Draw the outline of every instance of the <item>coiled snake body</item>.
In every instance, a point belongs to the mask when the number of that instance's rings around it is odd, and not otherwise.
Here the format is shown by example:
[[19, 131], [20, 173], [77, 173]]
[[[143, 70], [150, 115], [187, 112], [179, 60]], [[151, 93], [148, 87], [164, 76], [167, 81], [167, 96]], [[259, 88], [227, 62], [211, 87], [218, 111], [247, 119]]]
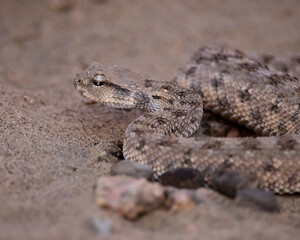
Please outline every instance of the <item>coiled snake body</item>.
[[[270, 69], [265, 65], [249, 58], [242, 52], [226, 48], [214, 49], [205, 47], [196, 52], [186, 66], [182, 68], [171, 82], [158, 81], [146, 79], [125, 67], [112, 67], [107, 70], [103, 69], [100, 64], [94, 63], [84, 72], [78, 75], [74, 81], [75, 87], [82, 95], [94, 101], [104, 103], [116, 108], [125, 109], [140, 108], [148, 111], [133, 121], [127, 128], [124, 141], [123, 153], [126, 160], [142, 163], [152, 168], [156, 177], [168, 170], [183, 167], [190, 167], [198, 169], [203, 173], [206, 179], [218, 169], [223, 168], [254, 174], [261, 188], [267, 189], [279, 193], [293, 193], [300, 192], [300, 134], [300, 88], [300, 81], [295, 77]], [[188, 138], [198, 129], [202, 117], [203, 109], [211, 111], [221, 116], [246, 127], [265, 137], [247, 138]]]

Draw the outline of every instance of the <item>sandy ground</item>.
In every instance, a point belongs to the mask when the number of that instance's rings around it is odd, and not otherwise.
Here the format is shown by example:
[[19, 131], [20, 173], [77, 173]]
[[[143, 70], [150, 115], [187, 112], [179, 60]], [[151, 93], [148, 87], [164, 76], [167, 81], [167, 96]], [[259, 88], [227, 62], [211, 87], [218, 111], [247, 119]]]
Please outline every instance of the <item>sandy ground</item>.
[[[0, 235], [0, 239], [151, 239], [214, 239], [299, 239], [300, 229], [300, 195], [279, 197], [282, 213], [270, 214], [236, 206], [230, 201], [200, 204], [197, 208], [176, 213], [171, 213], [164, 210], [155, 211], [134, 222], [122, 219], [118, 214], [98, 208], [95, 201], [93, 188], [98, 177], [109, 173], [111, 162], [117, 160], [120, 153], [123, 134], [126, 127], [138, 115], [135, 111], [127, 112], [112, 110], [99, 104], [85, 105], [84, 100], [73, 88], [72, 79], [76, 73], [80, 72], [94, 59], [106, 65], [119, 64], [126, 65], [152, 78], [169, 79], [197, 48], [205, 45], [218, 46], [226, 44], [243, 50], [278, 54], [300, 53], [300, 0], [254, 0], [250, 1], [232, 0], [145, 1], [89, 0], [83, 1], [61, 0], [48, 1], [32, 0], [0, 0]], [[95, 221], [110, 221], [111, 231], [106, 237], [92, 226]], [[105, 159], [97, 156], [102, 150], [110, 153]]]

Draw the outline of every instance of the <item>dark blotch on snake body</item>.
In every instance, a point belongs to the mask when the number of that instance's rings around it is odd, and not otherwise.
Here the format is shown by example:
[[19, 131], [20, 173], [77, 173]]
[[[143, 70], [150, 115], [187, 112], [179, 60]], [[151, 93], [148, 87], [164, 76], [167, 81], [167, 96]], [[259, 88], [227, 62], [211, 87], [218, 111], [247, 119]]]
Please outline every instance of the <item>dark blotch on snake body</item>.
[[264, 170], [264, 171], [269, 172], [274, 172], [278, 170], [274, 167], [273, 161], [271, 159], [269, 160], [268, 160], [264, 162], [263, 162], [262, 166]]
[[174, 101], [172, 99], [168, 99], [168, 103], [172, 105], [174, 104]]
[[295, 111], [295, 113], [291, 116], [290, 120], [293, 122], [299, 121], [299, 115], [300, 111], [299, 110]]
[[147, 94], [146, 94], [141, 91], [140, 91], [136, 93], [135, 92], [135, 96], [138, 100], [139, 99], [145, 104], [150, 102], [150, 100]]
[[271, 105], [270, 111], [275, 113], [279, 113], [281, 109], [279, 108], [278, 103], [275, 103]]
[[180, 110], [175, 110], [177, 111], [173, 111], [172, 114], [173, 115], [177, 118], [187, 115], [186, 111]]
[[241, 67], [239, 68], [244, 69], [250, 72], [250, 71], [252, 72], [256, 71], [260, 68], [263, 68], [261, 64], [259, 63], [242, 63], [237, 65], [239, 66], [237, 67]]
[[261, 113], [259, 109], [254, 109], [252, 113], [253, 117], [253, 119], [255, 119], [258, 123], [262, 123], [263, 121], [263, 116], [262, 118]]
[[156, 100], [158, 100], [162, 98], [161, 96], [156, 95], [152, 95], [152, 98]]
[[248, 90], [249, 89], [244, 89], [246, 90], [238, 90], [238, 95], [237, 95], [241, 100], [242, 102], [246, 102], [250, 100], [251, 99], [251, 95]]
[[201, 149], [214, 149], [216, 150], [221, 148], [222, 144], [223, 143], [217, 140], [211, 140], [209, 141], [208, 141], [201, 146]]
[[212, 79], [211, 78], [211, 83], [212, 87], [214, 87], [216, 89], [221, 86], [224, 85], [224, 81], [222, 77], [216, 77]]
[[220, 98], [218, 100], [219, 104], [225, 108], [226, 109], [230, 108], [230, 104], [227, 98], [225, 97]]
[[171, 91], [172, 90], [172, 86], [165, 84], [166, 85], [162, 85], [161, 88], [167, 90], [167, 91]]
[[285, 125], [285, 123], [283, 122], [279, 122], [278, 127], [277, 127], [279, 132], [286, 132], [287, 131]]
[[267, 83], [272, 84], [270, 85], [275, 85], [275, 86], [282, 82], [282, 78], [278, 75], [277, 74], [273, 74], [267, 77]]
[[294, 176], [293, 174], [290, 178], [289, 176], [288, 182], [292, 185], [293, 185], [300, 181], [300, 178], [298, 177], [294, 174]]
[[259, 150], [263, 149], [261, 147], [261, 143], [255, 139], [248, 139], [250, 140], [245, 140], [241, 142], [241, 145], [245, 147], [246, 149], [253, 150]]
[[147, 88], [154, 86], [153, 85], [153, 80], [147, 79], [145, 79], [145, 85], [143, 85]]
[[292, 137], [290, 136], [285, 136], [283, 137], [278, 139], [277, 144], [278, 142], [278, 144], [281, 148], [281, 150], [296, 150], [296, 148], [298, 145], [297, 141]]
[[191, 67], [187, 70], [185, 74], [185, 75], [187, 79], [189, 76], [194, 76], [195, 72], [196, 72], [197, 68], [196, 66], [193, 66]]
[[116, 93], [122, 95], [126, 96], [130, 94], [131, 92], [130, 90], [126, 89], [112, 83], [108, 83], [105, 85], [107, 85], [113, 88]]

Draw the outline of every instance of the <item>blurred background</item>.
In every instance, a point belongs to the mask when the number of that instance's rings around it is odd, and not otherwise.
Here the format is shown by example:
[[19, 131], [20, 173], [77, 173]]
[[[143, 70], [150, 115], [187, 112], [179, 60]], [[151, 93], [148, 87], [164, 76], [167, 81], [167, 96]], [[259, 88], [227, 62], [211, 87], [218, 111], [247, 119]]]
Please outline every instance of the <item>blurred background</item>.
[[195, 50], [205, 45], [216, 46], [228, 45], [246, 51], [255, 51], [263, 53], [300, 54], [300, 13], [300, 0], [253, 0], [249, 1], [233, 0], [190, 0], [186, 1], [176, 0], [171, 1], [165, 0], [140, 1], [136, 0], [81, 0], [0, 0], [0, 72], [5, 82], [18, 87], [36, 89], [55, 85], [61, 83], [60, 79], [70, 78], [93, 60], [101, 61], [104, 65], [119, 64], [126, 65], [144, 74], [150, 75], [164, 79], [170, 79], [178, 67], [184, 64]]

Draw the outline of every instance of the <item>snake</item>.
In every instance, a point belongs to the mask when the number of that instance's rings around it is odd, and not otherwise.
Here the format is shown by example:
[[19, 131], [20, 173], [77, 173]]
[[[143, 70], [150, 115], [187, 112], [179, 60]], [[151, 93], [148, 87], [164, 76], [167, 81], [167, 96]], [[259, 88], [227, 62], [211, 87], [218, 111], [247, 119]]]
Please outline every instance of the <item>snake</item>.
[[[203, 47], [194, 53], [188, 62], [179, 69], [172, 80], [166, 81], [149, 79], [134, 71], [124, 66], [112, 66], [105, 69], [99, 62], [93, 62], [84, 72], [77, 74], [73, 82], [75, 87], [81, 95], [95, 102], [99, 102], [117, 109], [141, 109], [145, 112], [128, 125], [125, 134], [123, 148], [123, 153], [125, 160], [142, 164], [151, 168], [156, 178], [170, 170], [181, 168], [193, 168], [201, 171], [207, 181], [218, 169], [232, 170], [253, 175], [258, 183], [259, 188], [281, 194], [291, 194], [300, 193], [300, 80], [287, 71], [278, 71], [273, 67], [251, 57], [239, 50], [226, 47], [219, 48]], [[202, 121], [203, 111], [209, 111], [223, 118], [249, 129], [255, 133], [256, 137], [238, 137], [234, 138], [218, 137], [192, 137]]]

